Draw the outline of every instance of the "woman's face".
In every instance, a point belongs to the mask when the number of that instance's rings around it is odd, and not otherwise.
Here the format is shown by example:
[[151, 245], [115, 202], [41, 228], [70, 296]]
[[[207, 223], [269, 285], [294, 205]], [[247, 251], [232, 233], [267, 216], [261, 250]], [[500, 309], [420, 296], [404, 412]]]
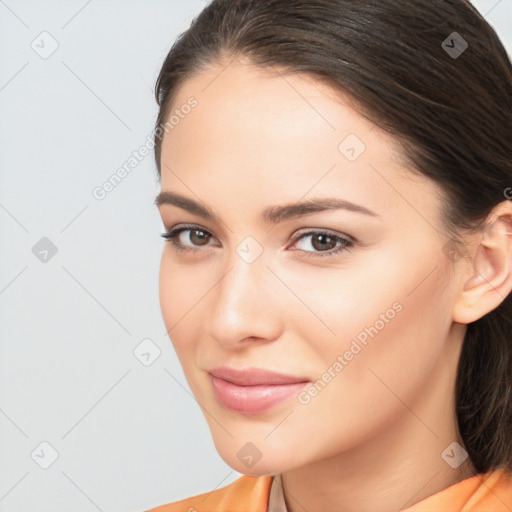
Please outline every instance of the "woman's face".
[[[165, 228], [188, 227], [174, 238], [185, 250], [179, 252], [170, 240], [165, 242], [160, 267], [160, 299], [163, 318], [189, 384], [204, 413], [220, 456], [242, 474], [273, 474], [351, 450], [401, 421], [418, 422], [420, 408], [431, 398], [447, 401], [446, 380], [454, 371], [458, 354], [453, 342], [452, 308], [457, 293], [439, 217], [440, 189], [432, 182], [399, 167], [394, 139], [364, 118], [326, 87], [303, 75], [275, 75], [239, 61], [227, 66], [214, 66], [186, 82], [173, 102], [173, 128], [164, 136], [161, 155], [162, 192], [183, 196], [194, 209], [172, 203], [169, 196], [160, 198], [159, 209]], [[237, 369], [260, 368], [294, 377], [303, 384], [246, 387], [211, 379], [210, 371], [221, 366]], [[439, 425], [437, 417], [421, 417], [425, 425]], [[214, 214], [210, 218], [199, 213], [203, 208]], [[347, 201], [345, 209], [333, 201]], [[309, 209], [292, 206], [310, 203]]]

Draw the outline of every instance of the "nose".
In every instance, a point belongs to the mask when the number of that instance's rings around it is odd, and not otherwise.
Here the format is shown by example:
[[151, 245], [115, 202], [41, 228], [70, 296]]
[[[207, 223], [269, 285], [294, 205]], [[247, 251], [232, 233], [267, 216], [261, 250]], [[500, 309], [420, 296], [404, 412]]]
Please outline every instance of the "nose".
[[267, 267], [263, 255], [251, 263], [246, 262], [234, 251], [233, 256], [230, 260], [228, 266], [224, 267], [223, 277], [212, 291], [210, 314], [206, 328], [211, 338], [227, 349], [233, 350], [245, 348], [248, 341], [271, 341], [279, 338], [281, 332], [283, 313], [279, 305], [279, 297], [281, 293], [278, 289], [279, 281]]

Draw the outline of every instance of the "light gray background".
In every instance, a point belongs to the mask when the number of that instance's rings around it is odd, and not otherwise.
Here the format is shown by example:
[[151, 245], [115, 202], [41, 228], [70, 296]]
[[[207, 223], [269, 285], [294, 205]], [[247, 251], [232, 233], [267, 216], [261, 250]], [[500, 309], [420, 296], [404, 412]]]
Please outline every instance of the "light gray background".
[[[191, 395], [162, 321], [158, 299], [158, 275], [163, 227], [153, 202], [158, 189], [152, 152], [103, 200], [96, 199], [91, 191], [102, 184], [148, 140], [157, 112], [152, 90], [160, 67], [173, 41], [206, 4], [204, 0], [132, 0], [46, 1], [0, 0], [0, 225], [2, 237], [0, 256], [0, 512], [125, 511], [141, 510], [226, 485], [240, 476], [218, 456], [201, 410]], [[480, 0], [473, 2], [495, 28], [512, 54], [512, 0]], [[148, 367], [135, 357], [133, 350], [147, 337], [162, 353]], [[57, 247], [57, 253], [42, 263], [31, 249], [45, 236]], [[59, 456], [46, 470], [40, 466], [52, 462], [52, 449], [41, 442], [49, 443]], [[39, 55], [58, 43], [56, 51], [46, 59]]]

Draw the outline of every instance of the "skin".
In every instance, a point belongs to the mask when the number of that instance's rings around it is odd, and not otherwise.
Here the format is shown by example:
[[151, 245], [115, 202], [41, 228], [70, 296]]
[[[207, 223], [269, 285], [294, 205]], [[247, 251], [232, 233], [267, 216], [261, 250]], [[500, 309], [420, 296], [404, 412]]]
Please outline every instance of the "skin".
[[[403, 167], [397, 142], [353, 109], [349, 101], [307, 75], [286, 75], [259, 68], [243, 60], [218, 63], [185, 82], [173, 103], [173, 111], [194, 95], [199, 104], [163, 137], [161, 190], [177, 192], [208, 206], [222, 221], [208, 220], [169, 203], [158, 206], [165, 229], [192, 223], [212, 235], [203, 243], [190, 230], [178, 238], [184, 246], [199, 249], [195, 254], [177, 252], [171, 242], [165, 242], [160, 267], [160, 301], [164, 321], [190, 387], [204, 413], [220, 456], [236, 471], [253, 476], [281, 474], [288, 511], [397, 511], [476, 473], [468, 458], [455, 470], [440, 455], [454, 441], [463, 445], [456, 428], [454, 392], [456, 369], [466, 325], [495, 308], [512, 289], [510, 227], [511, 205], [506, 201], [494, 212], [492, 229], [468, 239], [468, 254], [452, 262], [443, 248], [449, 239], [441, 227], [440, 206], [441, 189], [433, 182]], [[220, 365], [263, 368], [316, 381], [330, 368], [334, 377], [305, 405], [295, 396], [257, 415], [247, 415], [226, 409], [215, 399], [207, 370]], [[329, 211], [305, 215], [271, 226], [259, 217], [265, 207], [327, 196], [341, 197], [378, 213], [378, 218], [347, 210]], [[348, 350], [356, 336], [376, 321], [397, 302], [402, 308], [339, 372], [332, 372], [333, 363]], [[334, 244], [322, 247], [312, 235], [296, 240], [306, 230], [330, 229], [335, 235], [355, 238], [354, 247], [329, 256], [315, 256], [334, 248]], [[351, 133], [365, 143], [366, 150], [351, 163], [337, 147]], [[235, 250], [247, 235], [254, 238], [264, 252], [249, 264]], [[250, 468], [236, 454], [249, 441], [261, 452], [261, 458]]]

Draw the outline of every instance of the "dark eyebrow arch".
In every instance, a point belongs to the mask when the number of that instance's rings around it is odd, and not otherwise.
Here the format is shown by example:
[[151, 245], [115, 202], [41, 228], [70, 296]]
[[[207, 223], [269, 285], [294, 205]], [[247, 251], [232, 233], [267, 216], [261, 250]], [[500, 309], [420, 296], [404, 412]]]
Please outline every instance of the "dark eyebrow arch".
[[[321, 212], [342, 209], [375, 217], [381, 217], [380, 215], [365, 207], [337, 197], [319, 197], [300, 202], [268, 207], [262, 213], [262, 218], [266, 223], [277, 224], [295, 217]], [[165, 204], [173, 205], [208, 220], [220, 222], [218, 216], [210, 209], [204, 205], [192, 199], [173, 192], [165, 191], [161, 191], [156, 198], [154, 204], [159, 207]]]

